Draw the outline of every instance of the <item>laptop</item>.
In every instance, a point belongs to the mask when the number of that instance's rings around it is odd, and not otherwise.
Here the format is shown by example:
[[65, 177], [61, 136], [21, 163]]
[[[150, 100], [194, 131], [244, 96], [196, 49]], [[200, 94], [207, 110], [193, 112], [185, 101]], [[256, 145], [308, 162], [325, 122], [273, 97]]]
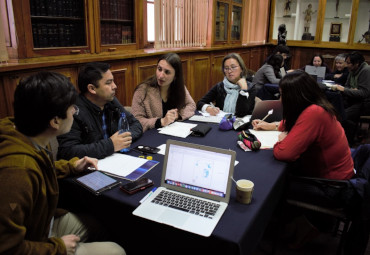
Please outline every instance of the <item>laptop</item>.
[[325, 77], [326, 67], [320, 66], [321, 67], [317, 67], [310, 65], [306, 65], [305, 68], [305, 72], [311, 75], [316, 75], [317, 77], [317, 82], [322, 82], [322, 81]]
[[[230, 197], [230, 193], [232, 182], [231, 178], [233, 174], [236, 155], [235, 151], [172, 140], [168, 139], [166, 145], [166, 149], [162, 173], [161, 186], [141, 204], [133, 211], [134, 215], [141, 217], [200, 235], [208, 237], [213, 231], [227, 207]], [[171, 204], [167, 201], [162, 201], [169, 197], [175, 201], [189, 200], [185, 203], [198, 203], [198, 207], [207, 207], [207, 210], [199, 212], [199, 210], [190, 206], [185, 206], [180, 203]]]
[[280, 100], [264, 100], [256, 103], [255, 107], [252, 113], [250, 120], [250, 122], [255, 119], [260, 119], [262, 120], [268, 114], [270, 110], [273, 110], [271, 115], [270, 115], [264, 120], [267, 122], [281, 121], [282, 119], [282, 104]]

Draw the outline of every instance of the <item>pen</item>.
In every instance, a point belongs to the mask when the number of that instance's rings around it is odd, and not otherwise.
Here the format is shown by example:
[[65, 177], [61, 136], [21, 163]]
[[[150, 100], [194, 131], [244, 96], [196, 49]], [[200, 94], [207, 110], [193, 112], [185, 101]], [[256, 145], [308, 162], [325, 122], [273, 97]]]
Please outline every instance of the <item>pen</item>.
[[157, 188], [158, 187], [154, 187], [150, 192], [139, 201], [140, 205], [142, 203], [154, 193]]
[[214, 104], [211, 102], [210, 101], [210, 105], [212, 108], [216, 108]]
[[267, 117], [273, 113], [273, 109], [271, 109], [268, 113], [261, 121], [264, 121]]

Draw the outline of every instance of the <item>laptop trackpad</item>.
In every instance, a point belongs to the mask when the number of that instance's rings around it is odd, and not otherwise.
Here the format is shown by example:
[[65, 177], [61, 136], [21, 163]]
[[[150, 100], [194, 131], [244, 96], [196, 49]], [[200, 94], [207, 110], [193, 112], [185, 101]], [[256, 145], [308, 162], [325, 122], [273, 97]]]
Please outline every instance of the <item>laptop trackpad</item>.
[[190, 216], [185, 214], [170, 210], [166, 210], [158, 217], [159, 221], [173, 226], [182, 226], [185, 222]]

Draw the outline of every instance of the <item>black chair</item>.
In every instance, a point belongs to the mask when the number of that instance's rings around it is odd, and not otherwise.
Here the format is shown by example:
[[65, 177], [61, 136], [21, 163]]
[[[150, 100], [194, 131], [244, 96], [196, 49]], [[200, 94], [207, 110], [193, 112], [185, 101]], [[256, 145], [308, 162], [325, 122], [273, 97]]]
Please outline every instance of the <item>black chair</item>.
[[[340, 232], [340, 239], [337, 251], [337, 254], [364, 254], [369, 237], [370, 225], [370, 144], [365, 144], [352, 151], [352, 155], [356, 171], [355, 176], [349, 180], [333, 180], [318, 178], [291, 176], [289, 181], [289, 185], [298, 185], [302, 193], [289, 195], [286, 199], [287, 204], [318, 213], [333, 217], [337, 220], [332, 234], [336, 235]], [[342, 230], [338, 230], [340, 225], [343, 226]]]

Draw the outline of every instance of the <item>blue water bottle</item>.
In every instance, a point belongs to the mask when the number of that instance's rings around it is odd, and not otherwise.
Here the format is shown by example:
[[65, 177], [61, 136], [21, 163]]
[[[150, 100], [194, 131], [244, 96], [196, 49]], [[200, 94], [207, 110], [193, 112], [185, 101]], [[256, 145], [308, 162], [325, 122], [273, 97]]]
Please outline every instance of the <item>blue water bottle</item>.
[[[120, 120], [119, 118], [118, 126], [119, 134], [129, 131], [129, 125], [128, 121], [124, 112], [123, 111], [120, 115]], [[129, 146], [128, 148], [124, 148], [121, 150], [120, 151], [125, 153], [130, 151], [130, 150]]]

